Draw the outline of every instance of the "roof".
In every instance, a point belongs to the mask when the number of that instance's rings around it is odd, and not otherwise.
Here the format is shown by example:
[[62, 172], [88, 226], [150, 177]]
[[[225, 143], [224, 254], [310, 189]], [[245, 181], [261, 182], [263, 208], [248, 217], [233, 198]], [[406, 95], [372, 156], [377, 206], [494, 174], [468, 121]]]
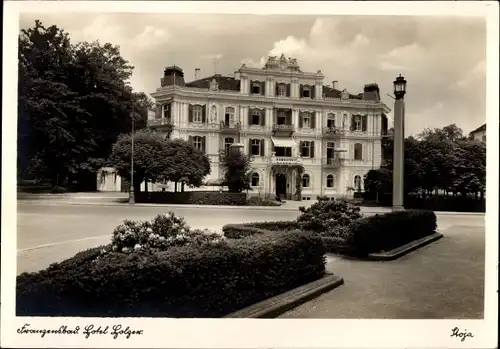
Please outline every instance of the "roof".
[[[342, 91], [332, 88], [328, 86], [323, 86], [323, 92], [325, 95], [325, 97], [334, 98], [341, 98], [342, 92]], [[349, 94], [349, 99], [362, 99], [362, 94], [363, 93], [356, 95]]]
[[482, 125], [476, 129], [470, 132], [473, 133], [479, 132], [486, 131], [486, 123]]
[[223, 76], [219, 74], [216, 74], [211, 76], [193, 81], [188, 83], [186, 83], [186, 87], [205, 88], [210, 88], [210, 83], [214, 78], [218, 84], [219, 91], [220, 90], [240, 91], [240, 80], [232, 77]]

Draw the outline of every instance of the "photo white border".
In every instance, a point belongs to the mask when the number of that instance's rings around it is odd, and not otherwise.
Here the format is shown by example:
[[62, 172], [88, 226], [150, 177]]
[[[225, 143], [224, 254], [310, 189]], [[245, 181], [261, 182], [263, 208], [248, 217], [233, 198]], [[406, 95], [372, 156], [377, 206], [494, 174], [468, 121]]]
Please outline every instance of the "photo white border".
[[[498, 5], [495, 1], [443, 2], [398, 1], [366, 2], [257, 2], [161, 2], [110, 1], [94, 3], [82, 1], [5, 1], [4, 6], [3, 51], [2, 184], [1, 305], [1, 347], [77, 347], [94, 348], [98, 347], [246, 348], [344, 348], [494, 348], [497, 344], [498, 301], [497, 297], [498, 227], [498, 128], [493, 126], [498, 124], [499, 68], [499, 26]], [[17, 254], [16, 239], [17, 215], [16, 172], [17, 94], [17, 41], [20, 12], [123, 12], [217, 13], [221, 14], [372, 15], [481, 16], [487, 18], [487, 122], [490, 126], [487, 130], [487, 187], [485, 289], [485, 320], [317, 320], [189, 319], [160, 319], [138, 318], [111, 319], [95, 318], [50, 318], [50, 324], [47, 318], [16, 318], [15, 313], [15, 286]], [[144, 335], [114, 340], [111, 336], [94, 336], [86, 339], [82, 336], [47, 335], [43, 339], [34, 335], [20, 335], [15, 331], [27, 322], [34, 327], [84, 326], [88, 324], [103, 325], [120, 324], [144, 331]], [[449, 336], [454, 326], [472, 333], [474, 337], [462, 342]]]

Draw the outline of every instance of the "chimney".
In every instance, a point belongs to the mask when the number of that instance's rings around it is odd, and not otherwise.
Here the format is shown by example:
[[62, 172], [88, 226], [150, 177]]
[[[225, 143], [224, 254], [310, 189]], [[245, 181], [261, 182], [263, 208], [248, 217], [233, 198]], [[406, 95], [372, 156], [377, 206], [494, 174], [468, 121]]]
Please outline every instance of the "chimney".
[[200, 71], [200, 68], [196, 68], [195, 71], [195, 77], [194, 75], [195, 80], [198, 80], [198, 75]]
[[339, 81], [335, 80], [333, 81], [332, 82], [332, 88], [336, 90], [338, 89], [338, 82]]

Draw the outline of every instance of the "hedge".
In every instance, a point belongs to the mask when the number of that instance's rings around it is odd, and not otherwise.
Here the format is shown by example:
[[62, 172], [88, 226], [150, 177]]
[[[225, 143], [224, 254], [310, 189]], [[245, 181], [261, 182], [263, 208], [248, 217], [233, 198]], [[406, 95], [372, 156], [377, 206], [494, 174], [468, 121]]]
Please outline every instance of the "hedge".
[[135, 195], [136, 202], [143, 203], [182, 204], [207, 205], [246, 205], [247, 199], [245, 193], [233, 193], [213, 191], [191, 191], [187, 192], [140, 192]]
[[397, 211], [363, 218], [353, 222], [349, 227], [351, 235], [351, 241], [349, 242], [357, 252], [363, 255], [376, 252], [387, 251], [432, 234], [437, 230], [437, 220], [434, 212], [426, 210], [406, 210], [404, 211]]
[[[347, 228], [347, 238], [338, 237], [312, 232], [306, 234], [319, 237], [322, 241], [327, 252], [350, 255], [359, 257], [378, 252], [387, 251], [434, 233], [437, 227], [436, 215], [433, 211], [421, 210], [405, 210], [366, 217], [353, 221]], [[230, 224], [222, 227], [225, 237], [232, 239], [239, 239], [243, 237], [275, 231], [286, 231], [298, 229], [296, 221], [278, 221], [276, 222], [261, 222], [241, 224]]]
[[324, 245], [318, 237], [298, 232], [288, 232], [284, 234], [267, 234], [229, 241], [225, 244], [208, 245], [201, 248], [193, 245], [171, 248], [163, 252], [144, 251], [127, 254], [112, 252], [96, 260], [100, 248], [90, 249], [40, 272], [20, 275], [17, 279], [16, 309], [18, 316], [140, 317], [220, 317], [260, 301], [321, 278], [325, 271]]

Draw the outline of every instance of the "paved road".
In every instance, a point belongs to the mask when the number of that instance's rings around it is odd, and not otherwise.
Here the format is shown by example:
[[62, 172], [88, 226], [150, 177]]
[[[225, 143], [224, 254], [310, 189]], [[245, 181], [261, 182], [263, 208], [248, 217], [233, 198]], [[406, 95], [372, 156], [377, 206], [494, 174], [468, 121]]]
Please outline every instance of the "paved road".
[[[133, 206], [124, 205], [120, 206], [74, 205], [50, 205], [43, 201], [18, 201], [17, 227], [18, 273], [26, 271], [34, 271], [45, 268], [51, 263], [71, 257], [75, 253], [82, 250], [109, 242], [112, 230], [125, 219], [142, 220], [149, 219], [160, 213], [172, 210], [178, 215], [183, 216], [192, 227], [220, 230], [222, 226], [228, 223], [279, 220], [288, 220], [296, 218], [300, 212], [275, 209], [263, 210], [221, 209], [209, 208], [203, 209], [190, 207], [176, 208]], [[438, 216], [439, 227], [444, 229], [453, 225], [484, 225], [484, 217], [478, 216], [446, 216]]]

